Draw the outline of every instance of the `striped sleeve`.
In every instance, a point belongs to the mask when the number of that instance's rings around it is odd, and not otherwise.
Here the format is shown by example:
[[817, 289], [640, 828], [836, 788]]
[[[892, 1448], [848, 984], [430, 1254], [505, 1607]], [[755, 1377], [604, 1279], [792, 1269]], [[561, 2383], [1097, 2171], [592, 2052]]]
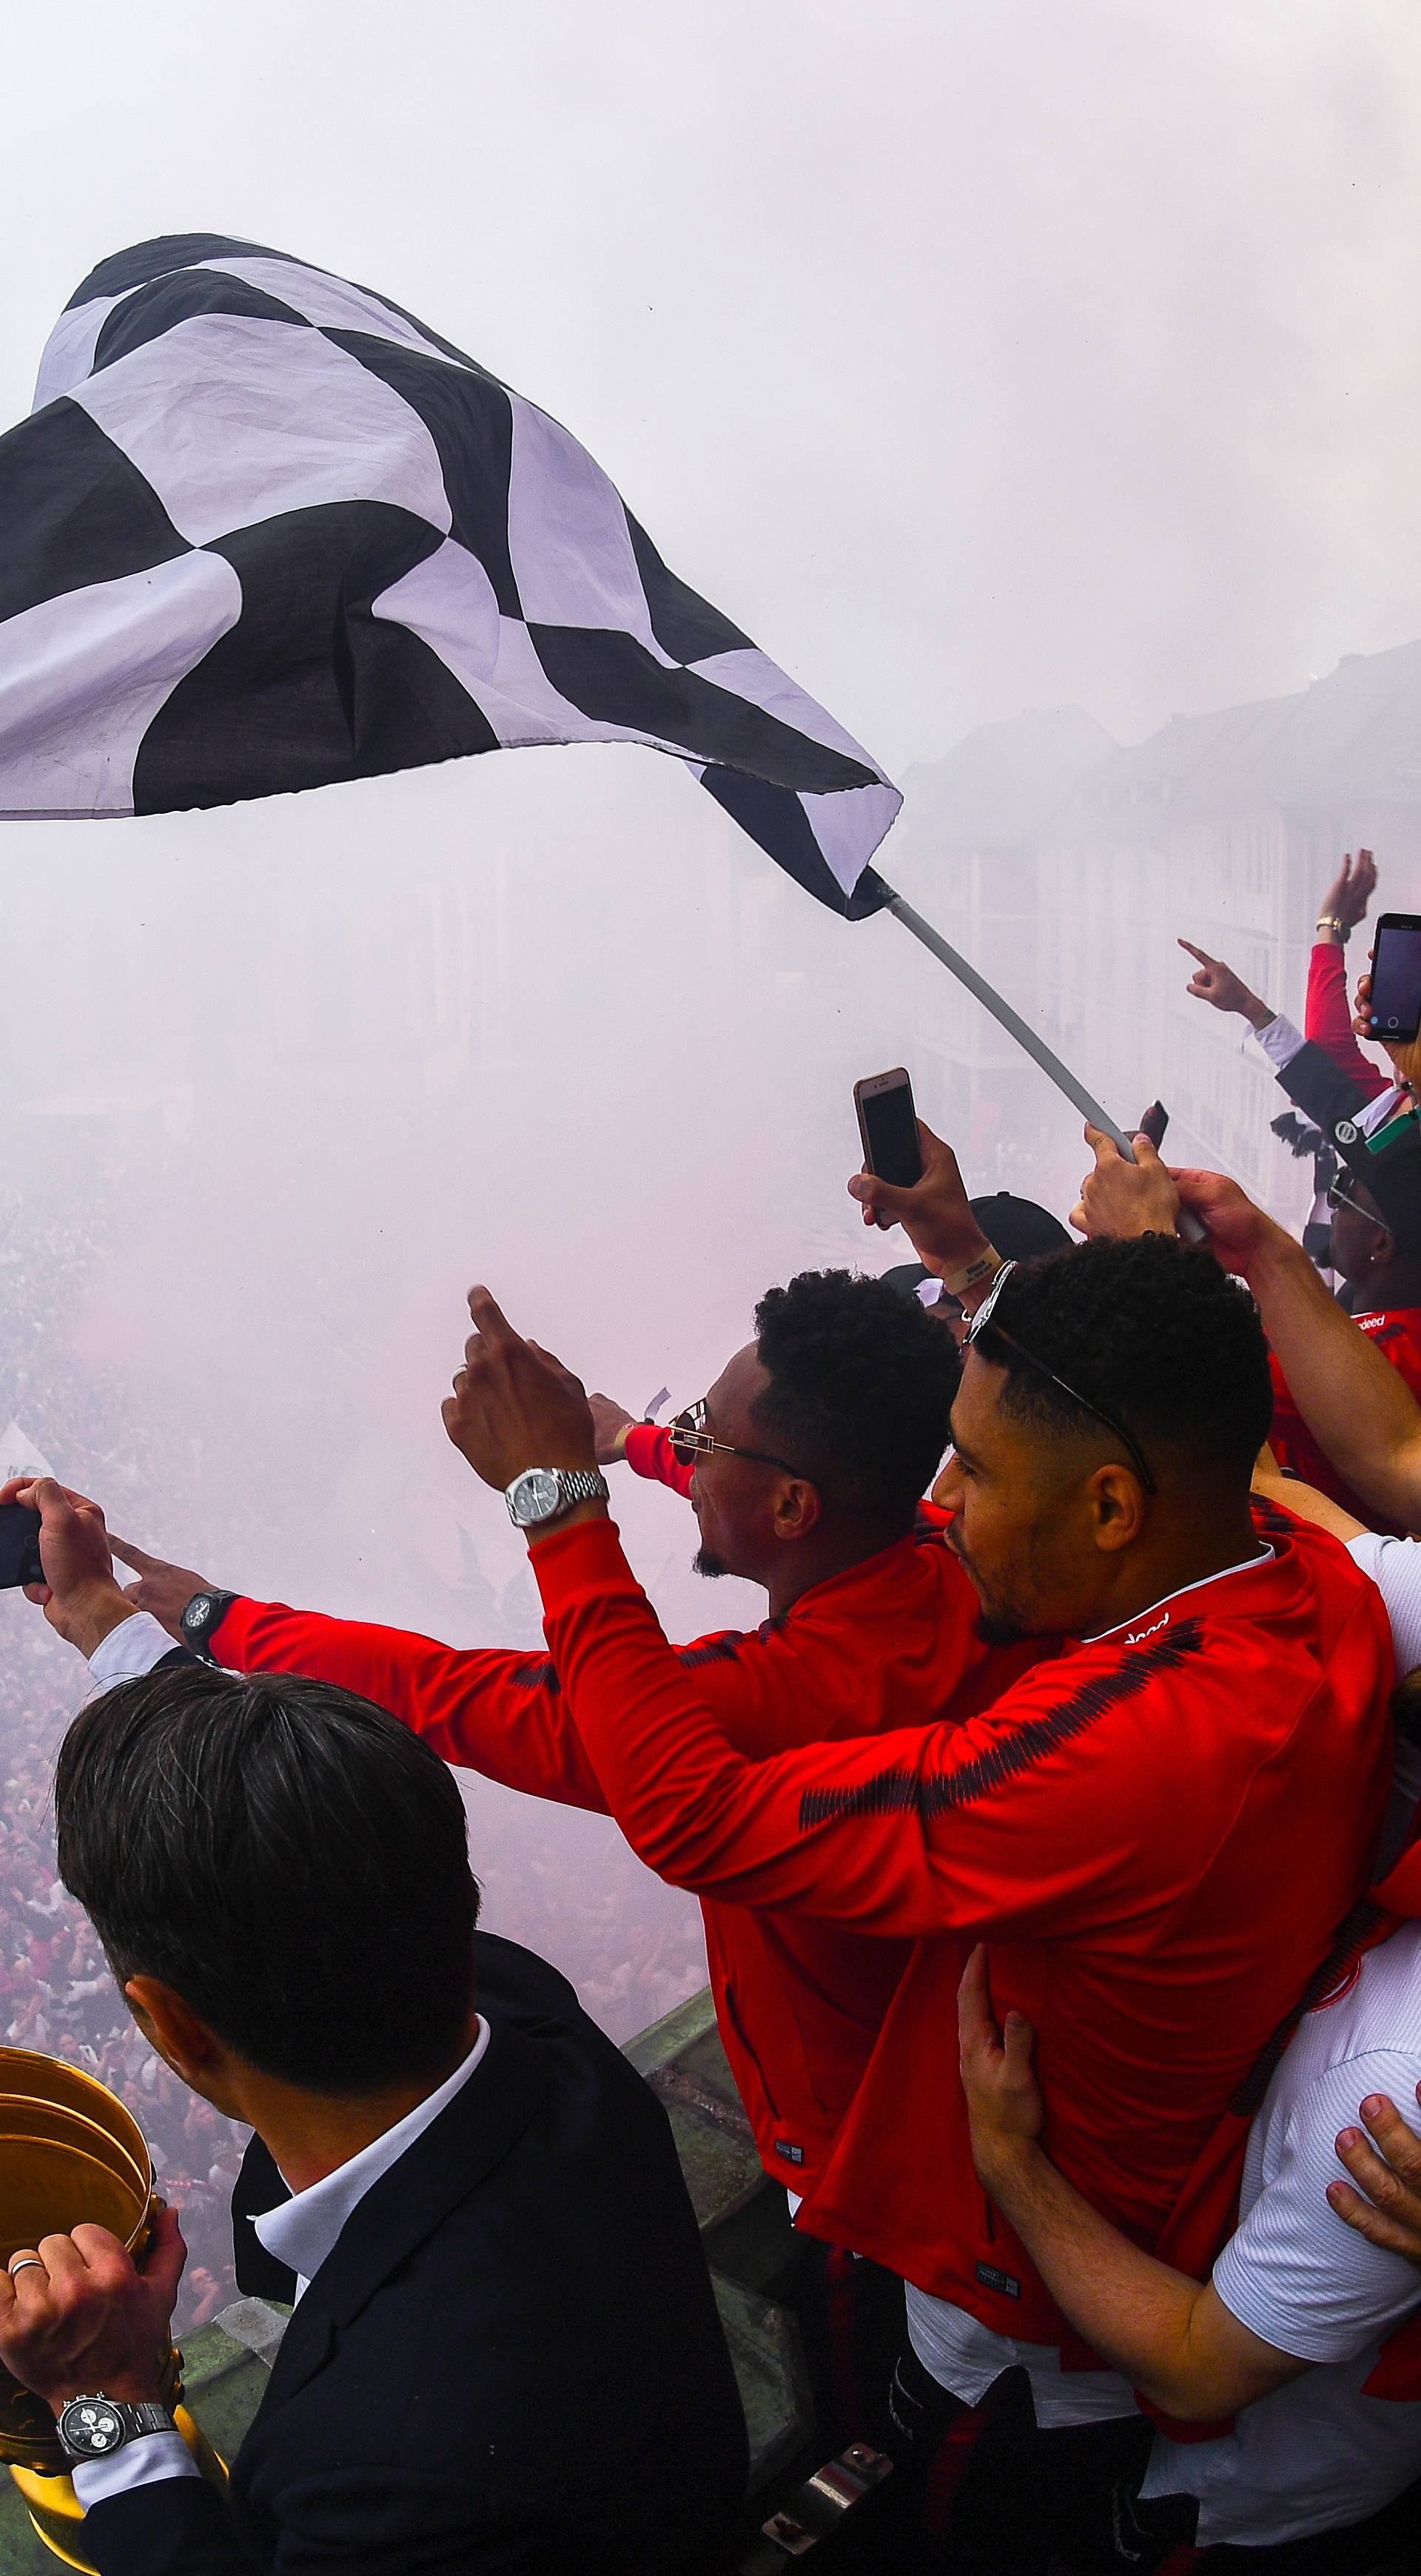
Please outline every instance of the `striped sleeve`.
[[1240, 2322], [1275, 2348], [1312, 2363], [1347, 2363], [1390, 2332], [1421, 2301], [1421, 2279], [1406, 2258], [1370, 2244], [1333, 2211], [1325, 2196], [1328, 2184], [1348, 2178], [1334, 2148], [1338, 2130], [1357, 2123], [1359, 2103], [1375, 2091], [1414, 2111], [1421, 2056], [1411, 2051], [1376, 2050], [1329, 2067], [1304, 2089], [1288, 2118], [1278, 2165], [1215, 2264], [1212, 2284], [1223, 2303]]

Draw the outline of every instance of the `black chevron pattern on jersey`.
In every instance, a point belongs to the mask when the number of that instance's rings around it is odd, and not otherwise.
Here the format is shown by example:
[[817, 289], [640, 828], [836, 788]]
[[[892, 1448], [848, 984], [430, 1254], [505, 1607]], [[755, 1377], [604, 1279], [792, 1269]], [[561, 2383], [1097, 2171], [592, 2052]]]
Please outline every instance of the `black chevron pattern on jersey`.
[[1184, 1619], [1172, 1633], [1123, 1652], [1118, 1667], [1084, 1683], [1061, 1705], [1033, 1718], [951, 1771], [924, 1774], [892, 1766], [853, 1787], [808, 1788], [801, 1797], [799, 1823], [802, 1831], [847, 1817], [901, 1811], [928, 1817], [981, 1802], [1009, 1780], [1040, 1764], [1062, 1746], [1083, 1734], [1123, 1702], [1137, 1695], [1163, 1672], [1177, 1669], [1205, 1645], [1202, 1622]]

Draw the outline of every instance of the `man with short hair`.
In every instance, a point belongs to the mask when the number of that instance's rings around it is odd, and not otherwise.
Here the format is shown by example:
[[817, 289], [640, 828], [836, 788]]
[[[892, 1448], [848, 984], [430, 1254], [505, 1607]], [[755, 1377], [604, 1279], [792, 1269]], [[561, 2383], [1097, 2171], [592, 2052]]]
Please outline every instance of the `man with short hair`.
[[[919, 1307], [879, 1280], [833, 1271], [803, 1273], [766, 1293], [755, 1310], [756, 1338], [732, 1356], [704, 1400], [657, 1440], [680, 1451], [675, 1470], [699, 1520], [698, 1569], [763, 1585], [770, 1617], [756, 1633], [715, 1632], [675, 1651], [733, 1742], [753, 1758], [852, 1733], [972, 1715], [1054, 1641], [992, 1651], [978, 1636], [974, 1590], [919, 1503], [945, 1448], [960, 1364], [950, 1337]], [[554, 1665], [545, 1656], [458, 1648], [371, 1624], [335, 1620], [214, 1591], [198, 1573], [165, 1565], [119, 1542], [142, 1576], [130, 1597], [229, 1666], [311, 1672], [356, 1688], [413, 1725], [448, 1759], [529, 1794], [605, 1812], [607, 1802]], [[708, 1962], [721, 2034], [766, 2170], [799, 2194], [819, 2175], [862, 2076], [908, 1953], [907, 1946], [775, 1907], [721, 1903], [709, 1893], [704, 1905]]]
[[[235, 2576], [243, 2569], [369, 2571], [369, 2576], [679, 2576], [723, 2566], [746, 2477], [745, 2425], [665, 2112], [554, 1970], [516, 1945], [479, 1933], [459, 1790], [434, 1752], [378, 1708], [320, 1680], [238, 1680], [179, 1654], [89, 1703], [64, 1739], [54, 1785], [60, 1875], [89, 1913], [137, 2023], [155, 2050], [199, 2095], [256, 2131], [236, 2191], [241, 2286], [297, 2303], [256, 2418], [233, 2464], [229, 2502], [203, 2481], [163, 2405], [160, 2378], [184, 2253], [174, 2213], [163, 2212], [141, 2271], [107, 2230], [87, 2225], [16, 2251], [0, 2281], [0, 2361], [54, 2408], [86, 2513], [84, 2548], [105, 2576]], [[113, 1578], [101, 1516], [46, 1481], [25, 1491], [42, 1513], [43, 1602], [52, 1625], [97, 1664], [120, 1670], [145, 1630]]]
[[[1138, 2241], [1171, 2254], [1220, 2231], [1241, 2163], [1244, 2127], [1228, 2111], [1235, 2089], [1327, 1955], [1365, 1877], [1388, 1780], [1391, 1641], [1377, 1592], [1332, 1539], [1270, 1508], [1251, 1516], [1248, 1477], [1271, 1409], [1266, 1349], [1253, 1310], [1206, 1255], [1169, 1242], [1092, 1246], [999, 1274], [979, 1312], [953, 1413], [954, 1452], [938, 1489], [991, 1636], [1075, 1635], [1082, 1643], [1031, 1670], [971, 1720], [755, 1758], [737, 1748], [663, 1638], [597, 1500], [529, 1532], [551, 1647], [582, 1740], [628, 1840], [664, 1877], [731, 1904], [785, 1908], [916, 1944], [871, 2063], [799, 2222], [904, 2274], [919, 2378], [974, 2404], [1012, 2367], [1029, 2372], [1038, 2423], [1054, 2428], [1129, 2415], [1129, 2385], [1081, 2356], [1023, 2247], [985, 2211], [971, 2168], [961, 2091], [947, 2048], [964, 1945], [986, 1936], [1001, 1997], [1034, 2019], [1061, 2168]], [[592, 1421], [578, 1382], [515, 1334], [485, 1290], [473, 1292], [474, 1334], [446, 1414], [452, 1436], [487, 1483], [509, 1488], [534, 1465], [571, 1473], [591, 1457]], [[965, 1204], [914, 1237], [944, 1274], [961, 1276], [988, 1255]], [[854, 1183], [914, 1227], [922, 1202], [867, 1178]]]

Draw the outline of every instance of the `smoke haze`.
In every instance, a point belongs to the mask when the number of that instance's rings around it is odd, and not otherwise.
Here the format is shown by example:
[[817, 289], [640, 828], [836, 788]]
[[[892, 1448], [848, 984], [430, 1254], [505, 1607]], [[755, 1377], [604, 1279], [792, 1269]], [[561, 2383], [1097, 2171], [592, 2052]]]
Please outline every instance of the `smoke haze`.
[[[236, 23], [149, 0], [120, 13], [79, 5], [9, 34], [12, 129], [1, 175], [0, 418], [21, 416], [53, 317], [96, 259], [148, 234], [212, 226], [296, 252], [397, 299], [567, 423], [602, 462], [675, 570], [738, 621], [897, 774], [928, 775], [969, 728], [1035, 708], [1084, 707], [1116, 742], [1136, 743], [1172, 716], [1280, 694], [1421, 632], [1415, 299], [1421, 32], [1402, 0], [1104, 0], [704, 6], [250, 5]], [[973, 1188], [1019, 1187], [1065, 1212], [1082, 1162], [1078, 1121], [1042, 1084], [993, 1090], [995, 1058], [966, 1061], [963, 1005], [886, 917], [849, 929], [788, 886], [674, 764], [638, 751], [512, 753], [241, 809], [125, 824], [1, 826], [0, 1408], [133, 1537], [228, 1586], [480, 1644], [540, 1642], [521, 1541], [444, 1441], [438, 1409], [466, 1333], [464, 1290], [485, 1278], [515, 1321], [636, 1410], [663, 1385], [682, 1403], [713, 1381], [767, 1283], [813, 1263], [902, 1257], [861, 1228], [848, 1198], [854, 1077], [906, 1061], [928, 1119], [963, 1138]], [[471, 1836], [491, 1924], [557, 1957], [616, 2036], [625, 2037], [702, 1981], [696, 1909], [640, 1872], [611, 1826], [470, 1785]], [[693, 1579], [685, 1507], [617, 1472], [628, 1547], [674, 1635], [760, 1618], [758, 1595]], [[964, 898], [911, 786], [883, 867], [944, 923]], [[0, 1600], [0, 1653], [41, 1660], [72, 1707], [80, 1685], [15, 1596]], [[1081, 1072], [1104, 1079], [1094, 1031], [1119, 998], [1103, 946], [1080, 968]], [[1176, 925], [1164, 877], [1150, 887], [1148, 936], [1166, 945]], [[1143, 1062], [1129, 1116], [1164, 1080]]]

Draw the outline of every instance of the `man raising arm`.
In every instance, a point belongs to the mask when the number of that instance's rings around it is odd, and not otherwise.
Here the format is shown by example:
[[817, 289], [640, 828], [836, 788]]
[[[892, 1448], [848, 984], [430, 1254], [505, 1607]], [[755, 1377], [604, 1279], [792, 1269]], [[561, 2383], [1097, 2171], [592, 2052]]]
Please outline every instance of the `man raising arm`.
[[1145, 1140], [1136, 1140], [1137, 1162], [1126, 1165], [1110, 1139], [1088, 1129], [1097, 1164], [1085, 1180], [1075, 1222], [1093, 1238], [1175, 1233], [1180, 1204], [1190, 1207], [1206, 1226], [1210, 1247], [1225, 1266], [1243, 1278], [1256, 1299], [1265, 1330], [1297, 1407], [1317, 1442], [1373, 1516], [1407, 1529], [1421, 1528], [1421, 1410], [1401, 1377], [1333, 1298], [1300, 1245], [1229, 1180], [1207, 1171], [1166, 1167]]
[[[985, 2219], [971, 2179], [962, 2098], [939, 2044], [967, 1936], [990, 1932], [1010, 2002], [1037, 2020], [1064, 2168], [1120, 2223], [1151, 2245], [1220, 2223], [1231, 2177], [1222, 2157], [1223, 2209], [1200, 2179], [1235, 2086], [1326, 1955], [1365, 1874], [1385, 1784], [1391, 1648], [1377, 1594], [1332, 1541], [1270, 1508], [1254, 1527], [1247, 1479], [1270, 1409], [1265, 1348], [1255, 1315], [1205, 1254], [1145, 1242], [1068, 1252], [1006, 1276], [968, 1354], [952, 1421], [957, 1448], [940, 1488], [990, 1636], [1068, 1631], [1088, 1641], [1032, 1673], [966, 1724], [821, 1745], [758, 1761], [739, 1755], [663, 1639], [596, 1502], [531, 1540], [554, 1656], [613, 1811], [636, 1849], [666, 1876], [735, 1904], [772, 1904], [877, 1932], [922, 1935], [824, 2175], [808, 2196], [799, 2224], [875, 2255], [911, 2282], [914, 2347], [943, 2386], [970, 2403], [1016, 2362], [1031, 2369], [1039, 2421], [1058, 2424], [1131, 2410], [1128, 2386], [1100, 2371], [1062, 2377], [1060, 2318], [1024, 2249]], [[510, 1484], [540, 1456], [589, 1452], [592, 1424], [576, 1381], [515, 1334], [485, 1292], [474, 1292], [475, 1334], [448, 1413], [451, 1435], [490, 1484]], [[1298, 1856], [1285, 1887], [1275, 1864], [1280, 1844]]]

